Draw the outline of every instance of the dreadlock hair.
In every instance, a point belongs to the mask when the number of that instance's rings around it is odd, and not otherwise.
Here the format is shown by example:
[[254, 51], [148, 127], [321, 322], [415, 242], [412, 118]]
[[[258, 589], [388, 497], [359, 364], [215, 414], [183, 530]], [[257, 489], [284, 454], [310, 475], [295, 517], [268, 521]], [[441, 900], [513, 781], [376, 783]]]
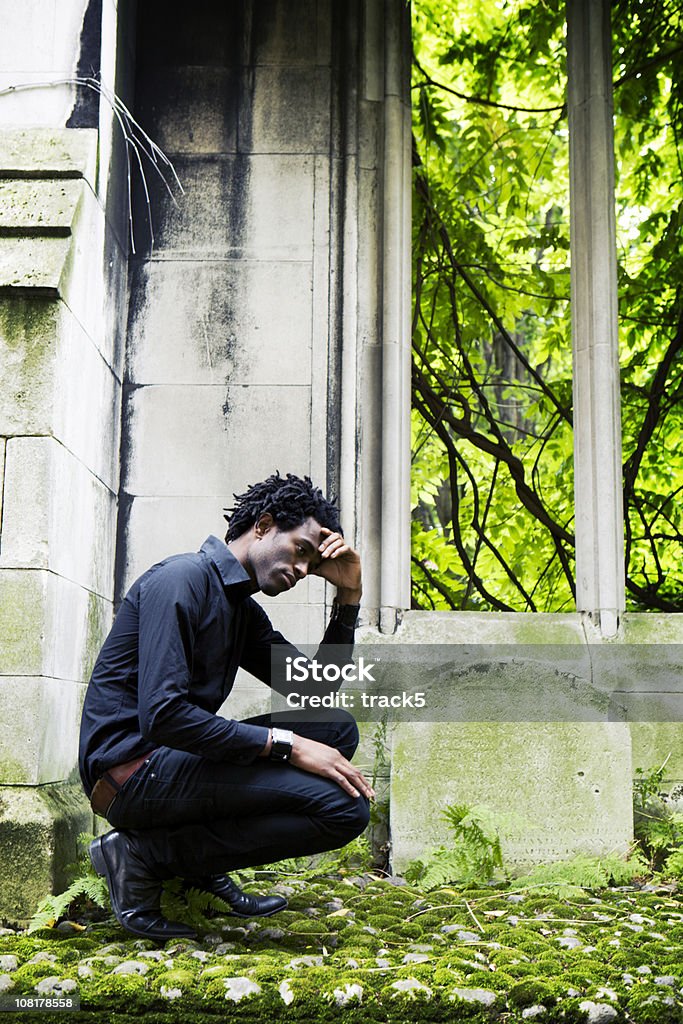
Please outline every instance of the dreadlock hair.
[[312, 517], [321, 525], [335, 532], [341, 533], [338, 507], [324, 497], [321, 490], [313, 485], [309, 477], [300, 478], [289, 473], [283, 478], [277, 471], [264, 481], [250, 486], [242, 495], [234, 494], [236, 505], [223, 511], [233, 514], [224, 516], [229, 524], [225, 539], [227, 543], [234, 540], [252, 527], [264, 513], [269, 513], [280, 530], [289, 530], [302, 524], [307, 518]]

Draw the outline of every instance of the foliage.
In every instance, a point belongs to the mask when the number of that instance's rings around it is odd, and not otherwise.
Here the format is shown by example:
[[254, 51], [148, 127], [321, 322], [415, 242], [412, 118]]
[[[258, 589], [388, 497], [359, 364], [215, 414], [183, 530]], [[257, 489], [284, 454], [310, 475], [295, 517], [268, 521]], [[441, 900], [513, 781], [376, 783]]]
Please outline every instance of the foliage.
[[659, 767], [646, 771], [636, 768], [637, 778], [634, 785], [634, 831], [644, 855], [648, 859], [650, 871], [660, 871], [667, 876], [683, 879], [683, 814], [673, 811], [661, 794], [665, 767], [669, 759], [670, 754]]
[[488, 882], [501, 875], [503, 865], [500, 836], [496, 820], [488, 808], [481, 806], [471, 808], [465, 805], [453, 805], [446, 808], [442, 813], [452, 834], [452, 843], [450, 847], [441, 846], [423, 861], [419, 859], [412, 862], [406, 871], [406, 879], [428, 890], [451, 883], [465, 883]]
[[534, 889], [541, 893], [554, 893], [561, 899], [578, 898], [584, 895], [584, 889], [595, 889], [604, 888], [610, 885], [624, 885], [646, 874], [648, 870], [647, 861], [636, 851], [626, 860], [614, 853], [601, 857], [592, 857], [580, 855], [565, 861], [539, 866], [524, 876], [515, 880], [515, 887], [521, 889]]
[[81, 855], [76, 864], [68, 866], [67, 872], [75, 877], [63, 893], [55, 895], [50, 894], [42, 900], [30, 922], [28, 929], [29, 933], [45, 928], [53, 927], [77, 901], [90, 900], [102, 909], [110, 906], [106, 880], [95, 873], [88, 856], [87, 849], [94, 836], [90, 834], [82, 833], [78, 837], [78, 843], [81, 848]]
[[[568, 135], [565, 101], [564, 3], [523, 0], [414, 0], [414, 122], [413, 511], [413, 604], [418, 607], [556, 611], [573, 607], [574, 581], [572, 388], [569, 310]], [[666, 1], [615, 0], [613, 11], [615, 126], [627, 582], [630, 605], [642, 609], [681, 610], [681, 509], [676, 497], [683, 487], [683, 450], [680, 446], [683, 330], [681, 161], [683, 70], [683, 12]]]

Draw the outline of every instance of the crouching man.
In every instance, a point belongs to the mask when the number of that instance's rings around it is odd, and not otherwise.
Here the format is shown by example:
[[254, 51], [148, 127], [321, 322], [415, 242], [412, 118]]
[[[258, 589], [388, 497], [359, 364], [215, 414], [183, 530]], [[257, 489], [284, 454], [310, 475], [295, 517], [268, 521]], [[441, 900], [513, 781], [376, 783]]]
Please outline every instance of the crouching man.
[[275, 474], [236, 497], [225, 541], [210, 536], [198, 552], [167, 558], [144, 573], [130, 588], [96, 662], [86, 695], [81, 725], [79, 760], [82, 781], [95, 812], [106, 817], [113, 829], [90, 844], [90, 857], [97, 872], [106, 878], [115, 915], [122, 926], [137, 936], [162, 940], [195, 934], [187, 926], [164, 918], [160, 910], [161, 882], [175, 875], [224, 899], [238, 916], [269, 916], [287, 906], [282, 895], [253, 896], [243, 893], [225, 872], [340, 847], [361, 833], [368, 823], [371, 785], [351, 761], [358, 742], [357, 725], [346, 711], [295, 724], [295, 730], [278, 727], [278, 715], [265, 715], [239, 722], [215, 714], [230, 694], [239, 666], [272, 686], [271, 647], [288, 644], [251, 596], [258, 591], [274, 596], [289, 590], [310, 573], [321, 576], [338, 588], [332, 614], [321, 645], [341, 645], [351, 654], [361, 592], [360, 556], [343, 540], [337, 510], [307, 478]]

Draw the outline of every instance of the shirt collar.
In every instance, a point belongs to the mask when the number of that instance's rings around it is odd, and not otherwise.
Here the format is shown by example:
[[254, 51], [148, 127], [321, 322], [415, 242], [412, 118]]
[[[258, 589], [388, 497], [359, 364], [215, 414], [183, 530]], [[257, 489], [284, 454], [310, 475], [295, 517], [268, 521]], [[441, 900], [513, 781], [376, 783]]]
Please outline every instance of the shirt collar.
[[200, 550], [207, 555], [217, 568], [225, 587], [234, 588], [235, 592], [241, 596], [246, 596], [253, 591], [252, 581], [245, 569], [232, 553], [224, 542], [211, 534], [202, 545]]

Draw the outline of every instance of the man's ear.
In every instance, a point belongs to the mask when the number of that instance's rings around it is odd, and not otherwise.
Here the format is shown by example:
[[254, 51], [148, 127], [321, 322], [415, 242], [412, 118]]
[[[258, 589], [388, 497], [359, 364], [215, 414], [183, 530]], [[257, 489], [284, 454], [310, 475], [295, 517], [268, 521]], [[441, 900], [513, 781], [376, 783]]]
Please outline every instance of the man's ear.
[[259, 518], [254, 525], [254, 530], [257, 537], [263, 536], [271, 529], [275, 526], [275, 521], [270, 513], [263, 513]]

